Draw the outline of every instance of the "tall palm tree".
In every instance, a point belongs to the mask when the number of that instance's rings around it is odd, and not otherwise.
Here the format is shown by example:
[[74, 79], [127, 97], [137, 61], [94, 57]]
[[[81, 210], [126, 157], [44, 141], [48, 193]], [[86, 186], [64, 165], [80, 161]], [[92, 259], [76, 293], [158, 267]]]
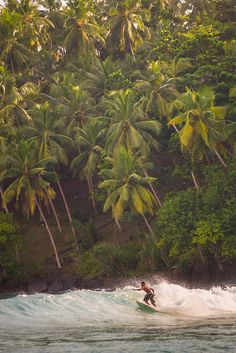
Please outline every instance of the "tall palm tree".
[[[129, 209], [136, 214], [141, 215], [154, 241], [155, 241], [155, 235], [145, 215], [146, 213], [153, 215], [155, 214], [157, 206], [157, 202], [154, 196], [147, 186], [156, 180], [156, 178], [143, 175], [143, 171], [146, 167], [146, 163], [144, 162], [143, 157], [141, 157], [137, 154], [134, 155], [131, 151], [124, 148], [125, 147], [120, 147], [114, 157], [114, 159], [110, 158], [107, 158], [108, 163], [110, 163], [110, 168], [103, 169], [100, 173], [105, 180], [99, 184], [99, 188], [106, 189], [108, 196], [104, 204], [103, 212], [107, 212], [110, 208], [112, 211], [112, 216], [120, 229], [119, 221], [122, 217], [126, 209]], [[166, 256], [162, 248], [160, 248], [161, 255], [166, 265], [169, 266]]]
[[148, 28], [144, 23], [145, 11], [141, 6], [141, 1], [129, 0], [123, 0], [118, 2], [114, 2], [113, 6], [110, 12], [106, 27], [108, 30], [108, 50], [114, 55], [120, 55], [129, 54], [134, 55], [135, 51], [141, 44], [144, 38], [150, 38], [150, 33]]
[[78, 0], [69, 0], [69, 6], [64, 9], [64, 13], [66, 17], [65, 24], [65, 31], [63, 45], [66, 50], [66, 55], [72, 57], [80, 55], [83, 56], [90, 56], [95, 54], [95, 41], [97, 40], [103, 43], [105, 42], [100, 34], [101, 31], [99, 27], [96, 23], [92, 9], [92, 1]]
[[141, 78], [135, 81], [135, 86], [142, 91], [145, 95], [146, 102], [145, 107], [146, 112], [152, 111], [158, 114], [158, 117], [161, 119], [169, 115], [170, 111], [170, 103], [173, 99], [177, 97], [177, 92], [174, 84], [175, 78], [169, 77], [163, 73], [163, 64], [159, 61], [151, 61], [148, 67], [147, 74], [141, 74]]
[[172, 62], [163, 62], [163, 70], [165, 74], [169, 77], [174, 79], [175, 81], [173, 82], [180, 81], [182, 80], [181, 74], [185, 73], [187, 71], [192, 68], [192, 65], [189, 60], [188, 60], [184, 58], [179, 58], [178, 60], [174, 59], [170, 61]]
[[104, 212], [107, 212], [111, 207], [112, 211], [112, 215], [116, 222], [119, 222], [124, 212], [129, 207], [133, 212], [142, 216], [151, 234], [154, 235], [152, 229], [145, 216], [145, 212], [154, 215], [156, 206], [156, 199], [146, 186], [150, 182], [154, 181], [156, 178], [142, 176], [141, 167], [143, 163], [137, 155], [134, 155], [123, 147], [120, 147], [117, 151], [117, 153], [114, 159], [108, 158], [112, 166], [108, 169], [104, 169], [99, 173], [106, 179], [98, 185], [100, 189], [107, 189], [108, 197], [105, 202], [104, 207]]
[[[68, 162], [67, 154], [64, 149], [72, 146], [72, 139], [64, 133], [61, 132], [58, 126], [58, 118], [53, 112], [51, 108], [47, 102], [42, 105], [36, 105], [31, 111], [32, 120], [23, 130], [24, 133], [28, 138], [36, 143], [38, 147], [38, 155], [40, 159], [44, 159], [52, 157], [59, 163], [67, 164]], [[72, 230], [73, 235], [75, 236], [75, 232], [69, 207], [59, 179], [56, 173], [54, 173], [54, 178], [59, 188], [66, 210], [68, 217]], [[59, 228], [59, 221], [54, 209], [52, 210], [56, 218]], [[51, 204], [52, 208], [54, 206]]]
[[90, 119], [85, 125], [82, 130], [81, 128], [76, 128], [76, 139], [80, 151], [78, 155], [72, 160], [71, 167], [74, 175], [79, 175], [82, 180], [85, 178], [87, 181], [90, 195], [94, 209], [96, 210], [96, 206], [93, 194], [94, 189], [93, 184], [93, 177], [96, 169], [101, 157], [101, 154], [103, 150], [102, 146], [105, 138], [105, 133], [106, 121], [96, 118], [94, 119]]
[[40, 201], [46, 204], [48, 200], [48, 194], [51, 198], [55, 198], [55, 192], [50, 185], [48, 181], [45, 180], [46, 171], [45, 166], [48, 162], [52, 162], [52, 158], [38, 159], [37, 156], [33, 141], [20, 141], [18, 145], [14, 148], [9, 149], [7, 156], [5, 156], [5, 168], [0, 176], [0, 180], [9, 180], [10, 184], [4, 191], [2, 197], [4, 207], [15, 198], [16, 206], [20, 203], [23, 211], [28, 217], [33, 214], [34, 214], [36, 206], [37, 207], [43, 220], [51, 241], [58, 267], [60, 268], [61, 264], [59, 258], [58, 253], [53, 236], [50, 229], [43, 211], [40, 205]]
[[222, 131], [225, 125], [224, 120], [227, 108], [214, 106], [214, 92], [208, 88], [207, 89], [203, 89], [196, 92], [188, 89], [176, 100], [175, 105], [179, 110], [179, 112], [174, 118], [170, 120], [169, 125], [180, 125], [181, 129], [179, 133], [180, 142], [183, 150], [191, 151], [192, 157], [198, 159], [203, 159], [205, 155], [206, 149], [214, 152], [224, 166], [225, 167], [227, 166], [220, 155], [220, 151], [224, 151]]
[[113, 91], [103, 102], [110, 120], [106, 138], [107, 139], [105, 147], [109, 154], [118, 147], [123, 146], [137, 150], [142, 150], [143, 153], [148, 154], [151, 146], [158, 149], [158, 144], [155, 137], [160, 133], [161, 125], [158, 121], [150, 120], [143, 110], [143, 101], [137, 99], [134, 91], [128, 90], [124, 91]]
[[107, 87], [110, 74], [113, 72], [114, 68], [114, 63], [111, 57], [110, 56], [103, 61], [96, 59], [90, 69], [85, 72], [85, 75], [82, 82], [82, 87], [84, 86], [91, 94], [95, 99], [98, 99], [105, 95], [107, 91]]
[[76, 127], [83, 127], [88, 118], [93, 115], [95, 110], [94, 108], [96, 103], [94, 98], [90, 96], [88, 92], [85, 91], [81, 85], [76, 84], [76, 79], [75, 81], [74, 76], [66, 72], [63, 76], [63, 81], [59, 84], [53, 84], [51, 88], [50, 96], [46, 97], [51, 100], [51, 101], [59, 118], [59, 122], [66, 130], [69, 135], [73, 137], [73, 132]]
[[0, 61], [4, 60], [7, 65], [8, 69], [12, 71], [13, 74], [15, 74], [15, 70], [19, 69], [27, 63], [27, 59], [32, 56], [31, 50], [23, 43], [21, 43], [20, 39], [22, 35], [22, 28], [23, 24], [21, 15], [11, 11], [6, 8], [1, 8], [0, 11]]

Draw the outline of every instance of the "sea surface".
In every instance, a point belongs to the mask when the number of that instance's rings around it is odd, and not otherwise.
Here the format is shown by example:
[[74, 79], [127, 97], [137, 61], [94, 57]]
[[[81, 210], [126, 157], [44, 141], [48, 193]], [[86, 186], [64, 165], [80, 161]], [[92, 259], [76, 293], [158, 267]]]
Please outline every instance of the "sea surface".
[[150, 313], [143, 311], [137, 307], [136, 300], [142, 300], [143, 296], [142, 292], [133, 292], [130, 285], [112, 292], [102, 291], [78, 290], [55, 295], [46, 294], [22, 295], [0, 300], [0, 352], [13, 353], [71, 353], [75, 352], [84, 353], [121, 353], [137, 352], [189, 353], [206, 352], [212, 353], [223, 352], [236, 352], [236, 287], [215, 287], [209, 290], [197, 289], [189, 289], [165, 282], [152, 285], [156, 292], [156, 300], [160, 313]]

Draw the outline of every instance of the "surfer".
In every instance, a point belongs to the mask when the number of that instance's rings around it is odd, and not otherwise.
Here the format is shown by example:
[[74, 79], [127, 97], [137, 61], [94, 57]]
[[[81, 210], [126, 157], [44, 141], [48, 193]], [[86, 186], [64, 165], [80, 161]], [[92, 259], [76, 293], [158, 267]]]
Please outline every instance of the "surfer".
[[147, 293], [146, 294], [143, 300], [144, 300], [144, 301], [147, 305], [151, 305], [147, 302], [150, 300], [153, 306], [156, 307], [155, 301], [154, 298], [155, 294], [154, 289], [150, 287], [143, 281], [141, 283], [141, 287], [139, 288], [133, 288], [134, 291], [139, 291], [143, 290]]

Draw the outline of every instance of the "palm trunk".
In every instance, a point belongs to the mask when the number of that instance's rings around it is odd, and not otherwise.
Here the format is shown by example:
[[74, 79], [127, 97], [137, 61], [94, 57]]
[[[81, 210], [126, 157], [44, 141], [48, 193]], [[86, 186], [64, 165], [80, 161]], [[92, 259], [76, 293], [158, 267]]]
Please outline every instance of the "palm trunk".
[[[1, 198], [3, 201], [3, 192], [2, 187], [0, 187], [0, 192]], [[9, 212], [6, 204], [4, 207], [5, 212], [8, 214]]]
[[215, 149], [214, 151], [215, 153], [218, 158], [224, 167], [225, 168], [227, 168], [227, 165], [226, 164], [220, 155]]
[[115, 222], [120, 232], [122, 232], [122, 228], [121, 227], [118, 219], [115, 219]]
[[52, 244], [56, 260], [58, 268], [60, 268], [62, 267], [60, 262], [56, 246], [54, 240], [53, 236], [47, 222], [43, 212], [41, 208], [39, 203], [35, 197], [35, 202], [38, 209], [43, 220], [48, 233]]
[[91, 179], [91, 177], [87, 177], [87, 182], [89, 190], [89, 192], [91, 199], [92, 203], [95, 213], [97, 212], [95, 200], [93, 194], [93, 183]]
[[75, 230], [73, 225], [72, 220], [71, 214], [66, 200], [63, 190], [60, 183], [59, 179], [57, 179], [57, 183], [61, 194], [62, 196], [63, 201], [65, 206], [68, 218], [71, 226], [72, 232], [74, 236], [76, 235]]
[[59, 219], [57, 215], [57, 213], [52, 200], [48, 194], [47, 190], [46, 189], [48, 199], [54, 215], [59, 231], [62, 232], [62, 231]]
[[[149, 185], [158, 203], [161, 208], [162, 206], [162, 204], [158, 196], [156, 191], [153, 186], [151, 182], [148, 182]], [[145, 169], [143, 168], [144, 173], [147, 178], [148, 176], [148, 175]]]
[[[143, 220], [144, 218], [145, 223], [151, 234], [153, 238], [154, 239], [155, 239], [155, 235], [148, 221], [147, 220], [147, 219], [144, 214], [142, 214]], [[162, 248], [160, 248], [160, 250], [161, 256], [163, 260], [167, 267], [169, 267], [169, 264], [166, 256]]]
[[195, 188], [198, 189], [199, 189], [199, 185], [198, 185], [196, 177], [193, 171], [191, 171], [191, 175], [194, 183]]

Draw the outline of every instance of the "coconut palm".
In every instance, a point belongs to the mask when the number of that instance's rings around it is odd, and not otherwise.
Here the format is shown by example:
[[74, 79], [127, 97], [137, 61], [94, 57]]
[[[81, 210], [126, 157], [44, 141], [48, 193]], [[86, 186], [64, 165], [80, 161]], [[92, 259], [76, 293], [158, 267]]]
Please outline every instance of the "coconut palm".
[[94, 108], [96, 103], [94, 98], [89, 95], [89, 93], [84, 90], [81, 85], [76, 84], [74, 78], [73, 80], [73, 75], [65, 73], [63, 79], [63, 81], [59, 84], [53, 84], [51, 89], [50, 96], [46, 97], [52, 101], [55, 111], [58, 114], [60, 126], [65, 128], [67, 132], [70, 136], [73, 136], [73, 130], [77, 127], [83, 127], [88, 118], [94, 114]]
[[5, 189], [2, 195], [4, 209], [8, 203], [14, 199], [17, 207], [20, 204], [24, 214], [28, 217], [34, 214], [36, 206], [37, 207], [43, 220], [51, 241], [56, 259], [57, 265], [60, 269], [61, 265], [54, 239], [43, 211], [40, 205], [40, 202], [47, 204], [48, 200], [48, 196], [53, 199], [55, 196], [55, 192], [50, 185], [48, 181], [45, 180], [45, 176], [47, 172], [45, 167], [48, 162], [52, 162], [52, 158], [38, 159], [37, 156], [33, 141], [20, 141], [18, 145], [14, 148], [9, 149], [4, 161], [5, 163], [5, 168], [0, 175], [0, 181], [5, 180], [9, 180], [10, 182], [9, 186]]
[[145, 154], [149, 153], [151, 147], [158, 148], [158, 144], [156, 140], [157, 135], [160, 133], [161, 126], [159, 122], [149, 119], [143, 110], [143, 100], [137, 100], [137, 98], [134, 91], [130, 90], [123, 91], [113, 91], [104, 101], [104, 105], [106, 108], [106, 112], [109, 117], [109, 126], [106, 137], [106, 145], [105, 147], [109, 154], [113, 152], [117, 147], [123, 146], [141, 151]]
[[100, 98], [104, 95], [106, 94], [108, 81], [109, 79], [109, 75], [113, 72], [114, 68], [114, 64], [111, 57], [108, 57], [103, 61], [98, 60], [100, 59], [96, 59], [91, 67], [91, 69], [86, 71], [85, 74], [82, 84], [91, 94], [95, 99], [99, 99]]
[[93, 13], [91, 9], [92, 2], [83, 0], [71, 0], [68, 7], [63, 11], [66, 17], [65, 24], [65, 31], [63, 45], [66, 50], [66, 55], [71, 57], [80, 55], [83, 56], [88, 56], [90, 57], [95, 54], [95, 39], [103, 43], [104, 41], [100, 33], [99, 27], [96, 23]]
[[136, 80], [135, 85], [138, 89], [142, 91], [145, 95], [146, 100], [145, 107], [146, 113], [151, 111], [157, 113], [160, 119], [164, 117], [169, 115], [170, 111], [170, 103], [173, 99], [177, 97], [177, 92], [174, 85], [175, 78], [169, 77], [163, 73], [163, 66], [160, 61], [151, 61], [146, 74], [142, 74], [140, 79]]
[[101, 154], [103, 150], [102, 146], [105, 138], [105, 133], [106, 121], [99, 119], [90, 119], [85, 125], [82, 130], [81, 128], [76, 128], [76, 139], [80, 151], [78, 155], [72, 160], [71, 167], [74, 175], [79, 175], [82, 180], [85, 179], [87, 180], [88, 186], [89, 191], [94, 209], [96, 209], [95, 201], [93, 195], [93, 177], [98, 164], [100, 160]]
[[179, 58], [178, 60], [174, 59], [169, 63], [170, 62], [163, 62], [163, 70], [165, 74], [169, 77], [174, 79], [176, 83], [176, 81], [180, 81], [182, 80], [181, 75], [187, 71], [192, 68], [192, 65], [189, 60], [188, 60], [184, 58]]
[[145, 11], [141, 6], [141, 1], [127, 0], [123, 0], [118, 2], [114, 2], [109, 14], [110, 15], [106, 25], [108, 32], [108, 40], [107, 45], [109, 50], [111, 54], [116, 55], [120, 55], [129, 54], [134, 55], [135, 51], [141, 44], [144, 38], [149, 38], [150, 34], [149, 30], [144, 23]]
[[112, 166], [108, 169], [104, 169], [99, 173], [106, 179], [98, 185], [100, 189], [107, 189], [108, 197], [105, 202], [104, 207], [104, 212], [107, 212], [111, 207], [112, 211], [112, 215], [116, 222], [119, 222], [123, 215], [126, 209], [130, 208], [133, 212], [142, 216], [151, 234], [154, 235], [150, 225], [145, 217], [145, 213], [154, 214], [157, 205], [156, 200], [152, 193], [148, 190], [147, 186], [149, 182], [153, 182], [155, 178], [143, 176], [141, 169], [143, 162], [138, 155], [134, 155], [123, 147], [120, 147], [117, 151], [117, 153], [114, 159], [108, 158]]
[[[42, 105], [36, 105], [31, 111], [32, 121], [23, 129], [23, 133], [31, 140], [37, 144], [38, 154], [39, 158], [45, 159], [52, 157], [59, 163], [67, 164], [68, 161], [67, 154], [64, 149], [72, 146], [72, 139], [68, 136], [60, 131], [58, 124], [58, 118], [52, 111], [52, 110], [47, 102]], [[57, 183], [63, 200], [68, 217], [72, 230], [73, 235], [75, 236], [75, 231], [73, 226], [72, 219], [69, 207], [59, 179], [56, 173], [54, 173], [54, 179]], [[51, 205], [59, 227], [60, 229], [58, 218], [52, 204]]]
[[180, 142], [183, 150], [191, 151], [192, 157], [198, 159], [203, 159], [207, 150], [213, 151], [217, 156], [223, 165], [226, 166], [220, 154], [221, 151], [224, 151], [222, 131], [225, 125], [224, 120], [227, 108], [214, 106], [214, 93], [211, 89], [207, 88], [196, 92], [188, 89], [176, 100], [175, 105], [179, 110], [179, 113], [174, 118], [170, 120], [169, 125], [180, 125], [181, 129], [179, 133]]

